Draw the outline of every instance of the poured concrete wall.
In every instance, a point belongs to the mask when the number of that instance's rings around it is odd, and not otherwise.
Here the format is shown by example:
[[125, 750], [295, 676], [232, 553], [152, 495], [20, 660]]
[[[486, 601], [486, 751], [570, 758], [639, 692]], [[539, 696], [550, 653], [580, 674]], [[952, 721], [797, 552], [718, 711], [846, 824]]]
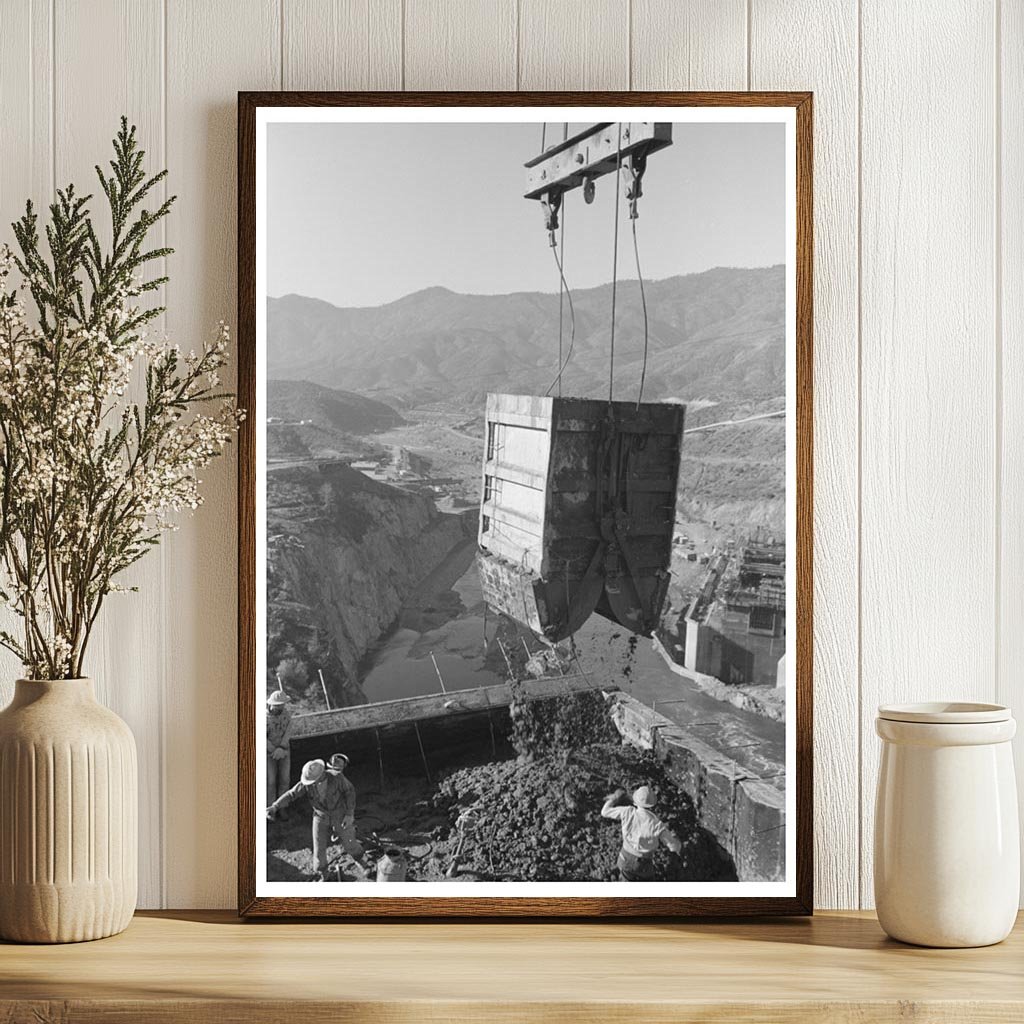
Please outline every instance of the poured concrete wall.
[[654, 753], [664, 764], [668, 775], [693, 800], [699, 824], [713, 834], [733, 858], [740, 881], [783, 881], [785, 877], [785, 779], [764, 780], [751, 776], [746, 769], [690, 732], [628, 695], [616, 693], [612, 695], [612, 720], [625, 739]]

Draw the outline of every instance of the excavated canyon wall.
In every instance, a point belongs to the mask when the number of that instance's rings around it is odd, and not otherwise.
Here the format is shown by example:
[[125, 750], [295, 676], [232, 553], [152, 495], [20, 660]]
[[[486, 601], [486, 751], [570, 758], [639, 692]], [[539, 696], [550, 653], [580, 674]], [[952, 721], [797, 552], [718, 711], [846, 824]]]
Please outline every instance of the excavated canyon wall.
[[358, 663], [399, 614], [403, 602], [419, 581], [437, 566], [473, 525], [463, 517], [438, 513], [432, 499], [379, 483], [341, 464], [274, 471], [268, 474], [268, 685], [273, 683], [273, 671], [283, 658], [295, 656], [308, 667], [311, 687], [308, 711], [324, 708], [315, 671], [322, 668], [334, 706], [364, 702], [358, 681]]

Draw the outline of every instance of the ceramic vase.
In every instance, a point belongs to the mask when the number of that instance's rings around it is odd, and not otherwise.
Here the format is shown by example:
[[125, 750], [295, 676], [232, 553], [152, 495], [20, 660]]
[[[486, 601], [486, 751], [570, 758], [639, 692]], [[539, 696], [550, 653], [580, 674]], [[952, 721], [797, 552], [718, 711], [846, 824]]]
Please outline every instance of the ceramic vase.
[[904, 942], [933, 947], [972, 947], [997, 943], [1009, 934], [1017, 913], [1019, 894], [1019, 849], [1018, 812], [1011, 743], [1017, 726], [1008, 708], [999, 705], [960, 703], [936, 703], [882, 706], [875, 724], [882, 746], [875, 824], [874, 891], [879, 923], [890, 936]]
[[122, 931], [131, 920], [137, 896], [137, 759], [133, 734], [119, 717], [96, 701], [91, 679], [45, 681], [17, 680], [13, 702], [0, 713], [0, 938], [22, 942], [55, 943], [97, 939]]

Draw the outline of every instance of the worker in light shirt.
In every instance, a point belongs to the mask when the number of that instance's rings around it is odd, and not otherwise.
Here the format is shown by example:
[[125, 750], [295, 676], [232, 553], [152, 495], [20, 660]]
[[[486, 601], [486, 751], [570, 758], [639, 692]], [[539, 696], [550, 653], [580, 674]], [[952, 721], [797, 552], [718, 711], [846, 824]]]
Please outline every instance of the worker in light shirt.
[[682, 846], [680, 839], [652, 810], [657, 800], [655, 792], [649, 786], [639, 786], [632, 795], [632, 804], [620, 803], [626, 792], [620, 788], [607, 797], [601, 809], [601, 816], [621, 822], [622, 846], [618, 859], [620, 880], [633, 882], [654, 880], [654, 868], [652, 856], [661, 845], [678, 854]]
[[360, 873], [366, 875], [366, 866], [362, 864], [364, 850], [356, 835], [354, 821], [356, 796], [354, 787], [343, 773], [349, 759], [341, 753], [331, 757], [330, 767], [321, 759], [311, 760], [304, 765], [299, 782], [282, 795], [266, 809], [267, 820], [274, 821], [281, 812], [297, 801], [305, 798], [312, 810], [312, 841], [316, 870], [312, 880], [320, 882], [327, 880], [328, 868], [328, 844], [336, 839], [353, 859]]
[[290, 787], [290, 745], [293, 726], [293, 712], [290, 706], [290, 697], [282, 688], [269, 695], [267, 702], [266, 732], [267, 736], [266, 754], [267, 758], [267, 801], [270, 805]]

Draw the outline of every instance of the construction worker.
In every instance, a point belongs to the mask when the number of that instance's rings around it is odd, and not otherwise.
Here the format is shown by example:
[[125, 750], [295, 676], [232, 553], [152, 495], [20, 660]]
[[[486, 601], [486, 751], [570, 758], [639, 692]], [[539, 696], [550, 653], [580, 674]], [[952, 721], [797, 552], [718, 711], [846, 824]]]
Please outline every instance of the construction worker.
[[350, 759], [344, 753], [334, 753], [328, 761], [328, 772], [336, 777], [337, 782], [342, 788], [346, 788], [349, 794], [347, 804], [348, 810], [342, 818], [340, 826], [336, 822], [332, 824], [332, 831], [345, 850], [358, 861], [362, 858], [364, 851], [356, 836], [354, 822], [355, 803], [356, 799], [355, 788], [344, 774]]
[[288, 789], [290, 782], [290, 740], [293, 724], [293, 714], [288, 694], [280, 689], [270, 694], [267, 700], [267, 717], [266, 721], [267, 739], [266, 751], [267, 761], [267, 803], [271, 804]]
[[602, 817], [621, 821], [622, 845], [618, 858], [619, 880], [632, 882], [656, 880], [652, 856], [661, 843], [674, 853], [679, 853], [682, 845], [678, 837], [652, 810], [657, 801], [656, 793], [645, 784], [632, 793], [632, 804], [620, 803], [627, 792], [621, 787], [607, 797], [601, 809]]
[[[355, 789], [337, 766], [329, 770], [322, 759], [306, 762], [303, 768], [300, 781], [271, 804], [266, 811], [268, 820], [274, 821], [280, 812], [304, 796], [308, 799], [313, 809], [312, 828], [312, 844], [317, 869], [313, 881], [324, 881], [327, 870], [327, 848], [333, 833], [356, 862], [359, 869], [365, 873], [365, 867], [361, 862], [364, 852], [354, 833]], [[336, 755], [331, 758], [332, 765], [338, 764]]]

